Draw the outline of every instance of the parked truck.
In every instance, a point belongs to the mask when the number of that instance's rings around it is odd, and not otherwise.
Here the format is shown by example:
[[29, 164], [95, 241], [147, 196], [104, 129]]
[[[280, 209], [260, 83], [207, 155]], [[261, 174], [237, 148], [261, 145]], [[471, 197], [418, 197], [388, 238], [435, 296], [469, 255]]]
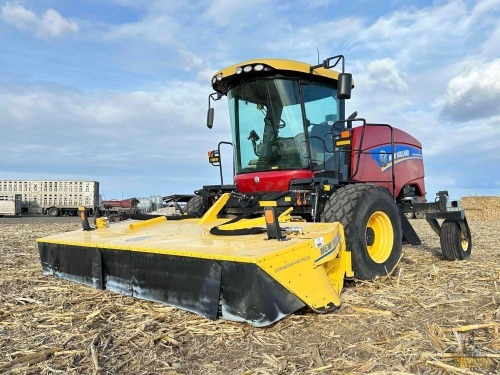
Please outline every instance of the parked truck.
[[8, 195], [0, 195], [0, 216], [16, 216], [21, 214], [21, 202], [22, 196], [19, 194], [12, 194]]
[[99, 205], [99, 182], [95, 181], [67, 180], [0, 180], [0, 196], [21, 194], [21, 212], [24, 214], [40, 214], [54, 216], [66, 215], [72, 216], [77, 214], [78, 207], [84, 205], [87, 209], [88, 215], [92, 215]]

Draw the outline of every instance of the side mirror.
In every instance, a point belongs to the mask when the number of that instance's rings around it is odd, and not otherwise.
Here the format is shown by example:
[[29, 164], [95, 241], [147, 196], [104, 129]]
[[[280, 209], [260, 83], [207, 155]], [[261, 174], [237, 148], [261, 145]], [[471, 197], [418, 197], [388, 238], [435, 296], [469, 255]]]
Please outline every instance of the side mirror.
[[340, 73], [338, 77], [337, 94], [337, 98], [340, 99], [350, 99], [351, 97], [352, 81], [352, 74], [350, 73]]
[[216, 92], [209, 95], [208, 100], [208, 105], [207, 122], [207, 126], [210, 130], [213, 126], [214, 116], [214, 110], [211, 106], [211, 100], [216, 101], [221, 99], [222, 98], [222, 94]]
[[212, 130], [214, 118], [214, 108], [209, 107], [207, 114], [207, 127]]

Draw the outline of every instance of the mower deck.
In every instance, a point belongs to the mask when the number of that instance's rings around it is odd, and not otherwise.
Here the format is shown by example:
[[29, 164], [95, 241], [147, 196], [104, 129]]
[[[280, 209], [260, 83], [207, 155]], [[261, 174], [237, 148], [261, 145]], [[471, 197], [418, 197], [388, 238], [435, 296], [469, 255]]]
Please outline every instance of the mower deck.
[[98, 289], [105, 289], [135, 297], [164, 303], [203, 315], [211, 319], [222, 318], [235, 321], [246, 321], [256, 326], [268, 325], [307, 305], [318, 311], [326, 311], [340, 304], [339, 296], [344, 275], [350, 272], [350, 254], [344, 251], [344, 239], [341, 225], [337, 223], [300, 223], [303, 234], [292, 234], [286, 241], [268, 240], [266, 234], [239, 236], [215, 236], [210, 234], [210, 229], [215, 225], [224, 224], [221, 220], [204, 224], [195, 219], [171, 221], [153, 219], [145, 222], [130, 220], [110, 224], [108, 227], [90, 231], [81, 230], [59, 234], [37, 240], [44, 274], [48, 274], [85, 284]]

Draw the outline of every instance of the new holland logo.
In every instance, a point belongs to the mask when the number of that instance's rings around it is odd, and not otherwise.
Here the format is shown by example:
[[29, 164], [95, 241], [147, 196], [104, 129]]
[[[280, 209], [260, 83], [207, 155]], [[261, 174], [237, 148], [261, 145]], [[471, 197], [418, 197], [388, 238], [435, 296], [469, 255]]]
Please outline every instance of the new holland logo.
[[394, 150], [393, 154], [390, 144], [382, 147], [374, 148], [369, 152], [380, 167], [383, 172], [391, 168], [393, 164], [409, 160], [416, 159], [422, 159], [422, 154], [421, 149], [414, 147], [406, 145], [394, 145]]
[[314, 242], [315, 248], [318, 248], [320, 253], [318, 258], [313, 261], [313, 266], [316, 266], [330, 260], [335, 253], [338, 249], [340, 244], [341, 238], [338, 232], [334, 237], [329, 243], [325, 244], [323, 237], [316, 238]]

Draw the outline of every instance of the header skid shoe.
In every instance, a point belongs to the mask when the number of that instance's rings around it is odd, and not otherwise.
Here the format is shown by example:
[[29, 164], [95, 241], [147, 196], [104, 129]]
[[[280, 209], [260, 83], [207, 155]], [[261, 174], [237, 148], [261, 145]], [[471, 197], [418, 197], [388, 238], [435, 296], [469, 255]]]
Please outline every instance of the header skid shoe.
[[[95, 230], [66, 232], [37, 240], [44, 274], [78, 282], [99, 289], [104, 289], [143, 299], [160, 302], [203, 315], [208, 318], [247, 322], [255, 326], [267, 326], [307, 305], [316, 312], [328, 312], [340, 304], [340, 298], [344, 277], [352, 277], [351, 254], [346, 250], [343, 229], [341, 223], [293, 223], [286, 240], [268, 239], [265, 217], [246, 219], [233, 223], [216, 218], [228, 197], [224, 195], [203, 218], [171, 221], [154, 219], [145, 221], [127, 220], [99, 227]], [[214, 235], [210, 233], [214, 226], [227, 229], [264, 228], [262, 233], [245, 235]], [[282, 231], [287, 231], [286, 222], [290, 220], [289, 210], [278, 217]]]

